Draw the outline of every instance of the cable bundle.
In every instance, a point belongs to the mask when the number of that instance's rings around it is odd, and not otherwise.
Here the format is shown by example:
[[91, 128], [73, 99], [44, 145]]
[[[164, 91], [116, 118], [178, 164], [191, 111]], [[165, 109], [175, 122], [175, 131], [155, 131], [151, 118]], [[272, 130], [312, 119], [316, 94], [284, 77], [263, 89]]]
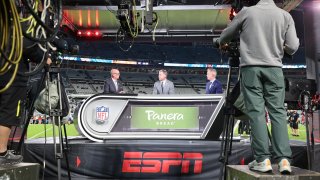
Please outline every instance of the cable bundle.
[[[25, 37], [35, 42], [42, 43], [50, 43], [56, 36], [59, 30], [60, 25], [62, 20], [62, 0], [53, 1], [53, 3], [49, 0], [44, 0], [43, 11], [42, 9], [41, 17], [38, 16], [37, 12], [40, 0], [35, 0], [33, 6], [31, 6], [29, 1], [27, 0], [22, 0], [24, 6], [27, 10], [27, 12], [31, 14], [28, 18], [22, 19], [22, 21], [24, 21], [28, 20], [29, 22], [29, 27], [27, 31], [28, 32], [23, 32], [24, 37]], [[50, 28], [46, 23], [46, 19], [48, 12], [49, 8], [54, 11], [56, 15], [57, 15], [55, 19], [52, 20], [54, 28], [54, 29]], [[33, 24], [36, 23], [36, 25]]]
[[4, 92], [10, 87], [14, 80], [16, 76], [18, 70], [20, 59], [21, 61], [23, 46], [23, 39], [21, 26], [19, 20], [19, 16], [14, 0], [2, 0], [0, 3], [0, 42], [0, 76], [1, 76], [9, 72], [9, 70], [14, 69], [11, 77], [9, 81], [6, 86], [0, 89], [0, 93]]
[[[11, 86], [15, 79], [17, 74], [24, 76], [29, 76], [35, 74], [42, 68], [45, 63], [44, 60], [31, 72], [18, 72], [19, 63], [22, 57], [23, 49], [37, 45], [43, 52], [47, 52], [49, 48], [55, 51], [56, 49], [51, 43], [56, 37], [59, 30], [62, 19], [62, 0], [55, 0], [57, 1], [47, 0], [43, 0], [43, 7], [40, 0], [21, 0], [22, 5], [13, 0], [2, 0], [0, 3], [0, 76], [7, 75], [6, 73], [10, 74], [10, 79], [6, 85], [6, 86], [0, 89], [0, 93], [4, 92]], [[23, 37], [27, 38], [31, 43], [32, 45], [24, 48]], [[26, 24], [26, 29], [22, 28], [21, 23]], [[42, 11], [40, 15], [37, 14], [40, 9]], [[21, 14], [20, 14], [17, 9], [21, 10]], [[18, 4], [20, 8], [17, 8]]]

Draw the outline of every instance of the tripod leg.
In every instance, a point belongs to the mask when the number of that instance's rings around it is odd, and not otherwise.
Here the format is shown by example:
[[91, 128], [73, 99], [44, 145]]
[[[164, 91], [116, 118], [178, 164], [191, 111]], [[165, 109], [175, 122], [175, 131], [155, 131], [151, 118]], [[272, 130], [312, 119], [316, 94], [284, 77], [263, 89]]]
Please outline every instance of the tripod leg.
[[226, 135], [227, 123], [226, 116], [224, 119], [224, 123], [222, 135], [221, 139], [220, 156], [219, 158], [220, 162], [223, 162], [224, 155], [223, 154], [224, 151], [223, 150], [225, 145], [223, 144], [225, 144], [225, 140], [226, 136], [224, 135]]
[[228, 178], [227, 177], [226, 170], [226, 166], [228, 165], [229, 161], [229, 156], [231, 153], [232, 142], [233, 130], [234, 117], [231, 115], [229, 115], [228, 122], [227, 132], [226, 135], [226, 139], [224, 153], [224, 166], [223, 164], [224, 170], [224, 179]]
[[231, 124], [230, 126], [231, 121], [231, 117], [229, 114], [228, 117], [226, 131], [226, 135], [224, 147], [224, 162], [226, 166], [228, 159], [227, 161], [228, 152], [230, 141], [230, 128]]
[[[62, 159], [63, 157], [63, 150], [62, 146], [63, 142], [63, 136], [62, 132], [61, 123], [62, 117], [60, 116], [58, 116], [59, 133], [60, 146], [60, 150], [59, 152], [61, 156]], [[58, 88], [59, 100], [59, 108], [62, 113], [62, 106], [61, 91], [61, 80], [60, 73], [57, 73], [57, 80], [58, 80], [57, 84]]]
[[225, 174], [226, 160], [226, 153], [228, 141], [228, 134], [229, 118], [230, 118], [229, 115], [225, 115], [224, 121], [224, 125], [222, 134], [221, 145], [220, 156], [219, 160], [222, 164], [221, 168], [220, 169], [220, 177], [219, 179], [221, 180], [226, 178]]
[[220, 180], [225, 179], [227, 178], [226, 173], [226, 166], [228, 163], [228, 156], [229, 152], [228, 152], [230, 144], [232, 140], [232, 137], [231, 138], [230, 136], [230, 132], [231, 130], [231, 137], [233, 130], [232, 131], [233, 123], [231, 126], [231, 124], [234, 120], [233, 119], [233, 115], [234, 113], [232, 109], [232, 105], [229, 99], [230, 89], [231, 79], [232, 65], [231, 67], [232, 58], [229, 58], [229, 70], [227, 83], [226, 94], [226, 101], [224, 109], [225, 111], [224, 125], [223, 129], [221, 147], [220, 157], [219, 160], [224, 164], [221, 166], [220, 173]]
[[225, 152], [227, 149], [227, 143], [229, 131], [229, 125], [230, 115], [225, 115], [224, 120], [224, 125], [222, 135], [221, 144], [221, 148], [219, 161], [222, 162], [224, 162], [225, 156]]
[[305, 119], [306, 121], [306, 130], [307, 138], [306, 136], [307, 140], [307, 155], [308, 165], [308, 169], [311, 170], [311, 166], [310, 153], [310, 148], [311, 150], [310, 143], [310, 138], [309, 125], [309, 121], [307, 115]]
[[228, 155], [231, 155], [232, 147], [233, 138], [234, 128], [233, 130], [234, 126], [234, 119], [235, 121], [234, 116], [231, 116], [230, 126], [229, 124], [231, 135], [230, 140], [229, 151]]
[[313, 119], [314, 121], [312, 109], [310, 113], [311, 115], [311, 140], [312, 150], [314, 150], [315, 141], [314, 140], [314, 123]]
[[71, 176], [69, 164], [68, 155], [69, 148], [68, 144], [67, 133], [65, 124], [63, 125], [64, 129], [64, 134], [66, 146], [65, 148], [62, 142], [63, 147], [64, 155], [65, 153], [66, 163], [68, 175], [68, 179], [71, 180]]
[[[24, 142], [24, 138], [27, 132], [28, 127], [30, 122], [30, 120], [33, 114], [34, 110], [34, 105], [36, 98], [40, 92], [40, 89], [38, 88], [37, 89], [35, 96], [31, 101], [30, 105], [29, 103], [28, 115], [24, 117], [28, 119], [25, 119], [24, 122], [26, 123], [24, 127], [23, 126], [22, 134], [21, 134], [19, 142], [17, 147], [16, 150], [17, 154], [18, 152], [20, 153], [22, 145]], [[37, 87], [41, 87], [44, 82], [46, 77], [46, 73], [43, 73], [43, 75], [41, 77], [39, 86]]]

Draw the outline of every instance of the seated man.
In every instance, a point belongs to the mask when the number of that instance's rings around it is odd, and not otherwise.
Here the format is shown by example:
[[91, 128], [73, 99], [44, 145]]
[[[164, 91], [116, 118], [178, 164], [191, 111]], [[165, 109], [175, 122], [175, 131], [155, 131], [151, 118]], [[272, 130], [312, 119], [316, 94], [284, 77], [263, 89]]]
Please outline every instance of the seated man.
[[123, 86], [120, 80], [119, 81], [120, 74], [119, 70], [114, 68], [110, 70], [111, 77], [106, 80], [104, 86], [104, 93], [111, 94], [113, 94], [124, 93], [123, 88]]
[[211, 68], [208, 68], [207, 71], [207, 78], [208, 82], [206, 84], [206, 94], [219, 94], [223, 93], [222, 86], [221, 82], [216, 79], [216, 77], [217, 73], [215, 69]]
[[173, 82], [169, 81], [167, 78], [167, 71], [163, 69], [159, 71], [159, 76], [158, 74], [159, 81], [158, 81], [154, 83], [153, 94], [174, 94], [174, 86]]

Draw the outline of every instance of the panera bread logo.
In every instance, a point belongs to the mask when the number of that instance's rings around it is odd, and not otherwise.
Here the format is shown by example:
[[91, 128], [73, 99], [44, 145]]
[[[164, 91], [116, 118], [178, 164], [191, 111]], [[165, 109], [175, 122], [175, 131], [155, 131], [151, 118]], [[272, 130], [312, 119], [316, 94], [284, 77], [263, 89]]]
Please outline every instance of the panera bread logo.
[[133, 107], [131, 111], [131, 128], [138, 129], [169, 129], [167, 128], [174, 129], [197, 129], [199, 125], [199, 118], [198, 120], [199, 112], [198, 107], [192, 107], [188, 106], [184, 107], [171, 106], [158, 106], [150, 107], [144, 106], [146, 107], [137, 106], [139, 107]]
[[181, 113], [156, 113], [155, 111], [151, 110], [146, 110], [145, 112], [147, 115], [149, 121], [152, 120], [182, 120], [184, 119], [184, 115]]
[[[148, 121], [157, 120], [155, 121], [173, 121], [182, 120], [184, 119], [184, 115], [181, 113], [158, 113], [152, 110], [147, 110], [144, 112], [148, 115], [147, 116]], [[175, 123], [173, 122], [166, 122], [172, 125]], [[166, 124], [165, 122], [163, 123]]]

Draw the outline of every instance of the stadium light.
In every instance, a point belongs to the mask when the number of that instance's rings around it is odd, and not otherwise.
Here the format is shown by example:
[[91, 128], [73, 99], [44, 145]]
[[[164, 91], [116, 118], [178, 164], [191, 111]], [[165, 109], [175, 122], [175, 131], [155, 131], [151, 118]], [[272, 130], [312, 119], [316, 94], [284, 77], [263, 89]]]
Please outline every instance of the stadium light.
[[76, 34], [78, 37], [85, 38], [101, 38], [102, 36], [102, 35], [101, 31], [97, 30], [78, 30]]

